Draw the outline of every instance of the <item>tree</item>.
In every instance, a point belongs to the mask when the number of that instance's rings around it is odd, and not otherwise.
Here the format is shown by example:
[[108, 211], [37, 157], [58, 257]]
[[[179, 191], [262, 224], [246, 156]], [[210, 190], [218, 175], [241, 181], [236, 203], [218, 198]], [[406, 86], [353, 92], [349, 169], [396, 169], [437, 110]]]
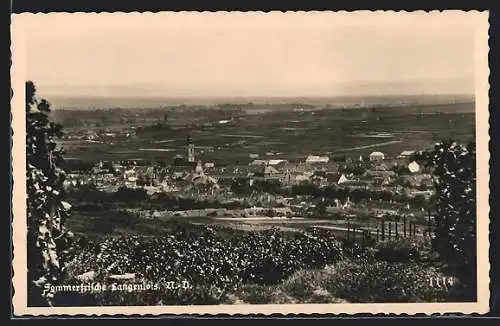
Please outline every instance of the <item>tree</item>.
[[410, 204], [414, 207], [421, 208], [426, 207], [427, 200], [425, 196], [421, 194], [418, 194], [414, 197], [410, 199]]
[[63, 182], [66, 174], [59, 167], [63, 161], [61, 151], [56, 148], [55, 137], [62, 137], [62, 126], [49, 121], [50, 103], [43, 99], [39, 101], [36, 97], [36, 89], [34, 83], [29, 80], [26, 84], [26, 136], [27, 206], [28, 234], [28, 305], [34, 306], [47, 305], [52, 305], [54, 294], [47, 289], [58, 283], [62, 275], [63, 262], [61, 256], [69, 248], [71, 233], [65, 229], [64, 222], [69, 214], [70, 205], [64, 201]]
[[317, 203], [316, 208], [316, 212], [315, 212], [317, 216], [322, 217], [326, 216], [327, 212], [327, 206], [323, 197], [323, 200], [321, 200]]
[[401, 164], [397, 164], [392, 167], [391, 170], [392, 171], [401, 176], [402, 175], [406, 175], [411, 174], [411, 173], [407, 165]]
[[281, 184], [279, 180], [269, 179], [271, 180], [255, 180], [253, 187], [257, 190], [260, 191], [267, 193], [274, 194], [280, 193], [281, 189]]
[[450, 140], [445, 140], [435, 145], [434, 150], [420, 156], [426, 163], [426, 165], [432, 167], [436, 192], [435, 205], [436, 212], [435, 223], [435, 231], [433, 237], [433, 246], [440, 255], [454, 270], [463, 283], [474, 289], [476, 282], [476, 199], [476, 155], [475, 142], [471, 142], [466, 146], [458, 144]]
[[231, 187], [231, 191], [238, 194], [249, 194], [251, 191], [248, 178], [234, 178], [232, 182]]

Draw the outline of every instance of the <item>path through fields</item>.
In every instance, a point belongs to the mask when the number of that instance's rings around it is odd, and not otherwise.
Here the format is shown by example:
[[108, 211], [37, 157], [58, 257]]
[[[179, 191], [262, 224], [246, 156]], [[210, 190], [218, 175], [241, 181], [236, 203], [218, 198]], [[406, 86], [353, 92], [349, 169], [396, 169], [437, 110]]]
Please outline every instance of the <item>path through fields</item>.
[[368, 149], [369, 148], [384, 146], [389, 145], [400, 143], [403, 141], [401, 140], [395, 140], [391, 141], [384, 142], [368, 145], [355, 147], [342, 149], [336, 150], [336, 152], [340, 152], [356, 150]]

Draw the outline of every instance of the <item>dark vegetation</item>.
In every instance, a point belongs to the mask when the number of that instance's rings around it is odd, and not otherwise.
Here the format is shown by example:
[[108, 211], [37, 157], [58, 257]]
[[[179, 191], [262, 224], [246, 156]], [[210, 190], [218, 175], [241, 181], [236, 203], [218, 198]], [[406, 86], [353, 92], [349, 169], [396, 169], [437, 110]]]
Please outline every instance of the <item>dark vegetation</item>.
[[67, 203], [63, 202], [64, 197], [63, 184], [65, 173], [59, 166], [62, 161], [62, 154], [56, 145], [55, 138], [62, 136], [62, 126], [49, 121], [50, 103], [45, 100], [39, 100], [36, 96], [36, 89], [34, 84], [28, 80], [26, 84], [26, 149], [27, 215], [28, 229], [27, 236], [28, 306], [52, 304], [52, 297], [50, 293], [43, 292], [44, 287], [59, 283], [61, 279], [61, 267], [65, 260], [60, 260], [60, 256], [71, 244], [71, 235], [65, 227], [65, 221], [69, 214]]
[[433, 151], [421, 153], [420, 160], [433, 167], [436, 178], [435, 183], [437, 195], [435, 207], [436, 211], [436, 226], [432, 242], [434, 248], [449, 265], [452, 270], [459, 276], [464, 283], [471, 287], [476, 287], [476, 254], [477, 246], [476, 229], [477, 217], [476, 194], [476, 147], [475, 140], [470, 142], [466, 146], [458, 144], [452, 140], [447, 139], [436, 145]]
[[[77, 264], [71, 269], [73, 273], [81, 273], [92, 270], [97, 272], [96, 281], [104, 282], [109, 274], [134, 272], [139, 279], [160, 283], [174, 280], [180, 283], [185, 280], [194, 286], [189, 289], [163, 290], [128, 293], [119, 291], [88, 296], [85, 303], [110, 305], [131, 304], [154, 305], [159, 303], [175, 305], [180, 304], [212, 304], [229, 303], [235, 296], [249, 303], [273, 303], [284, 298], [283, 293], [277, 298], [269, 298], [272, 292], [279, 290], [287, 292], [298, 300], [310, 300], [323, 303], [324, 298], [314, 300], [313, 289], [320, 287], [327, 291], [329, 299], [339, 298], [353, 302], [385, 302], [440, 301], [455, 299], [449, 295], [464, 289], [458, 284], [449, 287], [454, 290], [432, 286], [429, 282], [429, 277], [441, 277], [439, 269], [420, 262], [419, 257], [412, 254], [398, 256], [401, 260], [394, 261], [396, 256], [386, 252], [382, 254], [346, 243], [339, 243], [330, 232], [311, 229], [301, 233], [288, 234], [277, 230], [261, 232], [249, 232], [180, 223], [161, 237], [148, 238], [135, 236], [111, 238], [97, 244], [81, 239], [81, 248], [73, 259]], [[67, 303], [69, 294], [58, 297], [62, 304]], [[404, 252], [396, 243], [392, 243], [395, 252]], [[408, 244], [402, 244], [402, 248], [406, 248]]]
[[311, 196], [314, 198], [323, 198], [338, 199], [344, 202], [348, 197], [352, 202], [371, 201], [382, 201], [387, 202], [392, 201], [398, 203], [408, 203], [417, 208], [427, 208], [429, 203], [433, 201], [432, 197], [428, 200], [422, 195], [411, 196], [398, 192], [394, 190], [377, 188], [362, 188], [346, 186], [332, 185], [325, 187], [320, 187], [312, 183], [308, 183], [299, 185], [294, 185], [290, 187], [285, 187], [277, 181], [259, 181], [251, 187], [247, 178], [236, 178], [231, 185], [231, 190], [236, 193], [246, 195], [250, 194], [254, 191], [258, 191], [274, 194], [280, 194], [288, 197], [295, 196]]
[[92, 210], [130, 208], [154, 209], [175, 210], [204, 209], [212, 208], [215, 209], [221, 208], [232, 209], [245, 208], [250, 207], [243, 201], [228, 201], [224, 202], [214, 199], [198, 200], [191, 197], [183, 197], [176, 195], [164, 193], [159, 193], [152, 196], [148, 195], [144, 189], [133, 189], [124, 187], [113, 193], [106, 193], [93, 189], [87, 189], [70, 191], [68, 195], [71, 200], [79, 204], [75, 207], [82, 210]]

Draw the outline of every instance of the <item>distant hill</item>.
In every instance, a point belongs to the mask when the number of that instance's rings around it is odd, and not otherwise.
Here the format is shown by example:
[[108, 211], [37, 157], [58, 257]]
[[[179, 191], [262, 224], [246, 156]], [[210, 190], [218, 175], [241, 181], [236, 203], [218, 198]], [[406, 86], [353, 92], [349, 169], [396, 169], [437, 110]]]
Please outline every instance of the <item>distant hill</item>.
[[[218, 84], [200, 85], [180, 83], [160, 85], [139, 83], [119, 85], [105, 85], [75, 86], [71, 85], [57, 86], [37, 85], [40, 96], [44, 96], [51, 101], [55, 108], [78, 109], [135, 108], [154, 108], [166, 106], [187, 105], [246, 104], [305, 104], [317, 106], [328, 105], [335, 107], [363, 105], [440, 104], [458, 102], [474, 102], [474, 78], [405, 80], [393, 81], [375, 81], [340, 83], [326, 83], [318, 86], [310, 85], [299, 90], [294, 90], [284, 87], [260, 85], [224, 85]], [[264, 89], [268, 93], [274, 95], [255, 96], [250, 93], [256, 89]], [[295, 96], [300, 94], [305, 96]]]
[[271, 104], [310, 105], [319, 107], [323, 107], [327, 106], [332, 108], [351, 107], [382, 106], [430, 105], [435, 104], [464, 103], [473, 103], [475, 98], [471, 95], [388, 95], [372, 96], [350, 96], [328, 97], [147, 97], [108, 97], [74, 96], [70, 97], [54, 96], [47, 97], [55, 109], [77, 109], [81, 110], [90, 109], [131, 108], [157, 108], [169, 106], [190, 105], [202, 105], [209, 106], [221, 104], [225, 104], [244, 105], [248, 109], [249, 104], [261, 105], [264, 104]]

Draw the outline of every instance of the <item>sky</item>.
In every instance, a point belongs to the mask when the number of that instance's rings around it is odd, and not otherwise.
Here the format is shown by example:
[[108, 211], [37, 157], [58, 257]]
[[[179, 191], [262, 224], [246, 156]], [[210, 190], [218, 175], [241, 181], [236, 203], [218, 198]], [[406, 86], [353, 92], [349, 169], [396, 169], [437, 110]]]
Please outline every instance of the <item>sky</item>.
[[139, 96], [330, 96], [361, 94], [401, 94], [440, 93], [471, 94], [474, 90], [474, 51], [475, 15], [451, 12], [428, 14], [423, 12], [411, 13], [318, 13], [236, 13], [78, 14], [25, 14], [13, 18], [13, 28], [25, 35], [26, 63], [27, 78], [34, 81], [40, 91], [50, 95]]

